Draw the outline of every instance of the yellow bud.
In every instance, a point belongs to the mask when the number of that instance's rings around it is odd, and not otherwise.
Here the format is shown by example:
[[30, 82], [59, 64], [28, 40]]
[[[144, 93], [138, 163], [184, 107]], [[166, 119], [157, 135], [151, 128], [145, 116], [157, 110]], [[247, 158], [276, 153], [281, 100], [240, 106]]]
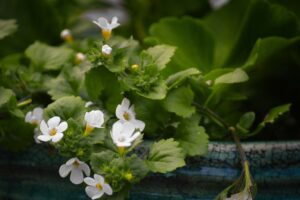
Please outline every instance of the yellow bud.
[[84, 134], [84, 136], [88, 136], [90, 133], [94, 128], [91, 126], [87, 124], [86, 127]]
[[80, 148], [77, 152], [77, 156], [81, 156], [84, 155], [84, 150]]
[[124, 174], [124, 178], [129, 181], [131, 181], [133, 178], [133, 174], [130, 172], [128, 172]]
[[139, 69], [139, 65], [137, 64], [133, 64], [131, 67], [132, 71], [138, 71]]

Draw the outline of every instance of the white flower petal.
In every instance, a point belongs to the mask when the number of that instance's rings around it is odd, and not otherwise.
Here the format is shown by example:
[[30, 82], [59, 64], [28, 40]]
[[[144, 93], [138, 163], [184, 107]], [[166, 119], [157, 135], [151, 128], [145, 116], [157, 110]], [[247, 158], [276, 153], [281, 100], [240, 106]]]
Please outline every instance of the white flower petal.
[[32, 117], [32, 113], [30, 110], [28, 113], [27, 111], [25, 118], [25, 122], [31, 123]]
[[131, 123], [133, 123], [135, 127], [141, 131], [143, 131], [145, 127], [145, 123], [143, 121], [139, 120], [135, 120]]
[[111, 24], [117, 24], [118, 22], [117, 23], [118, 19], [116, 16], [114, 16], [111, 21]]
[[84, 172], [86, 176], [90, 176], [90, 173], [91, 171], [89, 167], [86, 163], [82, 162], [80, 165], [80, 169]]
[[134, 141], [137, 137], [140, 137], [138, 136], [142, 133], [139, 132], [136, 132], [129, 140], [130, 142]]
[[99, 190], [95, 187], [91, 186], [87, 186], [85, 189], [86, 192], [89, 197], [92, 198], [98, 194], [99, 194]]
[[66, 165], [71, 166], [75, 161], [76, 159], [76, 161], [79, 160], [75, 157], [70, 159], [66, 162]]
[[70, 181], [74, 184], [78, 184], [82, 183], [84, 179], [83, 177], [83, 173], [80, 169], [75, 167], [75, 169], [74, 167], [71, 171]]
[[107, 195], [112, 195], [113, 191], [109, 184], [104, 183], [106, 184], [103, 185], [103, 189], [104, 193], [109, 194]]
[[39, 107], [35, 108], [33, 111], [33, 115], [35, 116], [36, 120], [41, 121], [43, 118], [43, 109]]
[[51, 136], [49, 135], [40, 135], [36, 138], [41, 141], [46, 142], [51, 140]]
[[118, 105], [116, 109], [116, 112], [115, 113], [118, 119], [123, 120], [124, 119], [123, 115], [126, 110], [124, 110], [124, 108], [120, 105]]
[[93, 103], [92, 101], [91, 101], [89, 101], [85, 103], [85, 107], [89, 107], [94, 104]]
[[115, 144], [119, 147], [127, 147], [131, 146], [131, 143], [126, 141], [124, 142], [114, 141]]
[[101, 175], [95, 174], [94, 173], [94, 178], [96, 182], [101, 184], [102, 186], [104, 182], [104, 179]]
[[96, 25], [97, 25], [102, 29], [108, 29], [109, 28], [108, 25], [109, 24], [107, 20], [108, 19], [106, 19], [102, 17], [98, 18], [97, 20], [93, 21]]
[[130, 134], [131, 135], [134, 131], [135, 130], [135, 126], [131, 123], [129, 122], [125, 122], [123, 125], [122, 133], [127, 134], [125, 135]]
[[55, 134], [52, 138], [52, 142], [55, 143], [60, 141], [63, 137], [63, 133], [61, 133], [59, 132]]
[[130, 101], [126, 98], [123, 98], [121, 105], [122, 107], [129, 110], [130, 105]]
[[87, 177], [83, 179], [85, 180], [84, 181], [87, 185], [92, 186], [96, 186], [97, 182], [92, 178], [91, 177]]
[[56, 127], [57, 132], [64, 132], [68, 127], [67, 121], [66, 123], [65, 121], [61, 123]]
[[98, 193], [93, 196], [92, 199], [94, 200], [102, 197], [104, 193], [104, 191], [102, 190], [98, 190]]
[[40, 124], [40, 129], [42, 133], [42, 134], [47, 135], [49, 134], [49, 129], [45, 121], [43, 119]]
[[60, 117], [56, 116], [51, 118], [50, 118], [47, 123], [49, 127], [49, 129], [54, 128], [58, 126], [60, 122]]
[[60, 166], [59, 171], [59, 175], [64, 178], [69, 174], [72, 168], [73, 167], [65, 164], [64, 164]]

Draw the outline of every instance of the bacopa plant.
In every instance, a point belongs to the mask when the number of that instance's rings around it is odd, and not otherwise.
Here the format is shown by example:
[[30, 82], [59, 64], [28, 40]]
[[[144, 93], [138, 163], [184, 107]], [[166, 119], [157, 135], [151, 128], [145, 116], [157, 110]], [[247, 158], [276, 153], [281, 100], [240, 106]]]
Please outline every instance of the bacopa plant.
[[[190, 17], [180, 18], [166, 18], [152, 25], [143, 47], [133, 38], [126, 39], [119, 36], [113, 36], [113, 30], [120, 26], [117, 16], [110, 21], [102, 17], [92, 22], [101, 29], [102, 37], [78, 39], [69, 29], [62, 30], [60, 37], [65, 41], [61, 46], [51, 46], [38, 41], [29, 46], [23, 54], [13, 54], [1, 59], [0, 100], [0, 123], [1, 143], [5, 149], [16, 150], [23, 149], [29, 146], [33, 136], [35, 142], [46, 147], [53, 146], [65, 160], [57, 171], [62, 178], [69, 179], [72, 184], [84, 186], [86, 194], [92, 199], [124, 199], [128, 197], [131, 187], [151, 173], [168, 173], [186, 165], [185, 158], [192, 156], [204, 156], [207, 151], [209, 139], [226, 139], [229, 135], [236, 144], [243, 170], [240, 178], [218, 195], [215, 200], [254, 199], [256, 191], [256, 185], [251, 175], [249, 163], [239, 140], [258, 134], [268, 124], [272, 123], [281, 115], [289, 111], [291, 104], [280, 105], [271, 109], [264, 119], [255, 119], [255, 112], [239, 110], [241, 102], [247, 98], [247, 88], [244, 84], [252, 77], [247, 73], [260, 63], [265, 63], [274, 53], [299, 43], [299, 38], [286, 39], [280, 30], [287, 23], [295, 27], [296, 18], [283, 8], [263, 1], [251, 1], [240, 23], [244, 23], [236, 40], [225, 34], [219, 33], [236, 27], [228, 22], [232, 19], [226, 15], [236, 3], [212, 14], [202, 21]], [[241, 47], [242, 40], [248, 36], [246, 32], [252, 25], [253, 16], [257, 8], [265, 10], [264, 19], [274, 26], [252, 34], [245, 47]], [[16, 31], [17, 27], [15, 20], [1, 20], [0, 39]], [[223, 15], [228, 27], [224, 31], [214, 23]], [[216, 10], [228, 1], [211, 1]], [[275, 33], [278, 37], [260, 38]], [[291, 37], [298, 35], [289, 29]], [[268, 47], [275, 42], [277, 49]], [[276, 17], [279, 12], [282, 17]], [[8, 133], [15, 133], [14, 137]]]

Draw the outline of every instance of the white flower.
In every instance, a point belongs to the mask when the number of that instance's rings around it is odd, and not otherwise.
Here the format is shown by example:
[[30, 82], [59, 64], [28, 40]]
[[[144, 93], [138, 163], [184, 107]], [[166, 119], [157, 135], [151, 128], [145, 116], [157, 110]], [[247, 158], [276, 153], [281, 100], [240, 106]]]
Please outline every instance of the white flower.
[[40, 124], [40, 123], [43, 118], [43, 109], [39, 107], [36, 108], [32, 111], [28, 112], [25, 117], [25, 122], [26, 122], [37, 125]]
[[118, 18], [117, 17], [113, 17], [111, 23], [108, 22], [108, 20], [102, 17], [98, 18], [98, 19], [93, 21], [93, 23], [94, 23], [99, 26], [102, 30], [102, 34], [105, 40], [108, 40], [110, 38], [112, 29], [113, 29], [119, 26], [120, 24], [116, 21], [118, 21]]
[[111, 135], [113, 142], [119, 147], [129, 147], [134, 140], [138, 138], [138, 136], [142, 133], [138, 132], [135, 132], [135, 128], [133, 124], [128, 122], [122, 123], [118, 121], [119, 122], [114, 123], [112, 128]]
[[228, 3], [230, 0], [209, 0], [209, 2], [212, 8], [215, 10], [219, 9]]
[[41, 133], [39, 129], [39, 128], [36, 127], [34, 130], [34, 141], [38, 144], [42, 143], [40, 142], [42, 141], [38, 140], [37, 136], [38, 137], [40, 134], [41, 136]]
[[85, 103], [85, 106], [86, 108], [89, 107], [94, 104], [92, 101], [89, 101]]
[[96, 174], [94, 174], [94, 178], [88, 177], [84, 178], [84, 182], [88, 185], [85, 189], [86, 192], [88, 196], [92, 199], [97, 199], [103, 196], [104, 193], [110, 195], [112, 195], [113, 192], [112, 189], [109, 184], [105, 183], [105, 182], [104, 178], [100, 175]]
[[106, 44], [102, 46], [102, 54], [107, 55], [105, 56], [109, 56], [111, 54], [112, 50], [112, 48], [108, 45]]
[[83, 182], [84, 178], [84, 173], [86, 176], [90, 176], [90, 170], [89, 166], [85, 163], [81, 161], [77, 158], [76, 157], [70, 159], [64, 164], [60, 166], [59, 171], [60, 176], [64, 178], [71, 172], [70, 179], [70, 181], [74, 184], [80, 184]]
[[63, 132], [68, 128], [68, 126], [67, 122], [62, 122], [60, 123], [61, 120], [60, 117], [56, 116], [51, 118], [50, 118], [47, 123], [43, 120], [41, 121], [40, 125], [40, 129], [42, 133], [42, 135], [39, 135], [37, 138], [42, 141], [46, 142], [51, 140], [54, 144], [55, 143], [61, 140], [63, 136]]
[[85, 59], [86, 61], [86, 56], [82, 53], [78, 52], [80, 53], [77, 53], [75, 57], [75, 61], [76, 63], [80, 63], [84, 61]]
[[239, 193], [234, 194], [232, 195], [228, 198], [225, 199], [227, 200], [252, 200], [252, 196], [251, 195], [247, 190], [246, 188], [245, 190]]
[[122, 103], [117, 106], [116, 111], [116, 115], [119, 120], [119, 121], [123, 123], [128, 122], [132, 123], [135, 127], [141, 131], [143, 131], [145, 127], [145, 123], [142, 121], [136, 119], [135, 116], [134, 105], [130, 106], [130, 101], [126, 98], [125, 97], [122, 101]]
[[87, 126], [93, 127], [94, 128], [102, 128], [102, 126], [104, 122], [104, 115], [102, 111], [98, 110], [93, 110], [89, 112], [87, 112], [86, 111], [85, 116], [84, 118], [87, 124]]
[[73, 41], [73, 37], [70, 30], [69, 29], [65, 29], [60, 33], [60, 37], [65, 40], [69, 42]]

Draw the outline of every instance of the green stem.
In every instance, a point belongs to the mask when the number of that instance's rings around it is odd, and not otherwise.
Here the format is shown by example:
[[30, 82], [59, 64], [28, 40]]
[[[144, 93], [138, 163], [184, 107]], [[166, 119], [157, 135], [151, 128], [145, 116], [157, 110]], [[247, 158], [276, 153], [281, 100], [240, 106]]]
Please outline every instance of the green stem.
[[29, 99], [22, 101], [17, 104], [17, 107], [21, 107], [29, 104], [33, 101], [32, 100], [30, 97]]
[[206, 115], [210, 118], [216, 123], [220, 126], [226, 129], [231, 135], [235, 143], [240, 157], [241, 163], [244, 168], [246, 162], [247, 164], [248, 162], [246, 156], [246, 155], [243, 149], [239, 138], [236, 133], [236, 130], [234, 126], [232, 126], [228, 123], [216, 113], [208, 108], [205, 108], [199, 104], [194, 102], [193, 104], [195, 105], [200, 112]]

